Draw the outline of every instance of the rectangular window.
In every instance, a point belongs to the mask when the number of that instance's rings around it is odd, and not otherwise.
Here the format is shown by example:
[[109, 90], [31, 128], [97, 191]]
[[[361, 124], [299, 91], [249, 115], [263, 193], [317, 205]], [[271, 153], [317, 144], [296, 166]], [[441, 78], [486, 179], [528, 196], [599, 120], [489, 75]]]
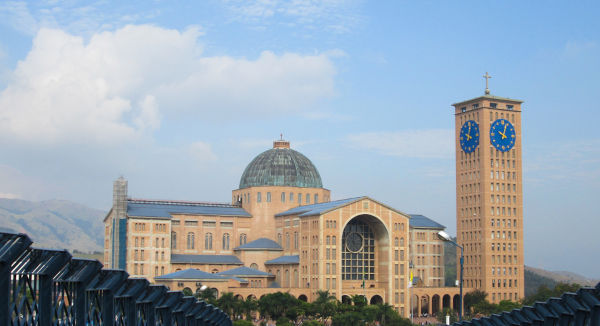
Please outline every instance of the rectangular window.
[[318, 202], [318, 194], [314, 194], [314, 201], [313, 201], [316, 205]]
[[508, 105], [506, 106], [508, 110], [514, 110], [514, 106], [512, 105]]
[[302, 202], [302, 195], [303, 194], [299, 193], [297, 199], [298, 197], [298, 204], [301, 204]]
[[290, 192], [289, 195], [289, 201], [292, 202], [294, 201], [294, 194]]
[[233, 226], [233, 222], [222, 221], [224, 222], [220, 222], [220, 226], [223, 227], [228, 228], [232, 228]]
[[172, 220], [171, 223], [173, 225], [180, 225], [180, 221], [178, 220]]
[[271, 202], [271, 193], [269, 192], [267, 192], [267, 196], [266, 200], [267, 202]]
[[203, 221], [202, 223], [203, 227], [216, 227], [216, 221]]
[[261, 192], [258, 192], [257, 195], [257, 202], [260, 203], [262, 199]]
[[185, 222], [185, 226], [196, 226], [198, 225], [198, 221], [196, 221], [186, 220]]
[[283, 191], [281, 194], [281, 202], [285, 202], [286, 195]]
[[310, 194], [306, 194], [305, 199], [306, 204], [309, 204], [310, 202]]
[[490, 103], [490, 107], [493, 108], [497, 108], [497, 103]]

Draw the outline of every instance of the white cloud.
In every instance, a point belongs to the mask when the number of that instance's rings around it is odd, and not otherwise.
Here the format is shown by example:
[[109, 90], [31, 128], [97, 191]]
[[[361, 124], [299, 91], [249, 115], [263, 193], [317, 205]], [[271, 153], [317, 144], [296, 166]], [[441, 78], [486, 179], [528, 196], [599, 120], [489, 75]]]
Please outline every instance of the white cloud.
[[290, 53], [279, 55], [266, 51], [254, 60], [242, 58], [202, 56], [202, 48], [198, 41], [201, 31], [195, 26], [182, 31], [173, 30], [147, 25], [129, 25], [115, 31], [94, 34], [88, 41], [60, 30], [41, 28], [33, 42], [33, 47], [25, 59], [20, 62], [12, 73], [7, 87], [0, 92], [0, 135], [23, 141], [44, 143], [81, 142], [111, 143], [125, 139], [135, 139], [158, 128], [162, 117], [174, 112], [182, 112], [187, 119], [234, 118], [263, 118], [267, 115], [294, 114], [322, 98], [334, 95], [335, 67], [327, 54], [305, 55]]
[[357, 5], [361, 1], [349, 0], [294, 0], [290, 1], [272, 0], [258, 0], [254, 1], [234, 0], [225, 1], [228, 8], [233, 15], [233, 19], [235, 20], [262, 26], [270, 24], [272, 19], [280, 17], [286, 26], [293, 27], [298, 26], [313, 30], [320, 30], [325, 29], [337, 33], [344, 33], [350, 31], [360, 20], [357, 10]]
[[209, 161], [213, 161], [217, 160], [217, 156], [212, 150], [211, 145], [205, 142], [200, 141], [196, 141], [189, 146], [189, 152], [192, 157], [198, 161], [203, 162]]
[[423, 158], [447, 158], [452, 157], [454, 145], [454, 134], [453, 130], [447, 129], [432, 129], [428, 130], [413, 130], [389, 132], [368, 132], [350, 135], [347, 138], [351, 146], [358, 148], [373, 151], [385, 155], [402, 157]]

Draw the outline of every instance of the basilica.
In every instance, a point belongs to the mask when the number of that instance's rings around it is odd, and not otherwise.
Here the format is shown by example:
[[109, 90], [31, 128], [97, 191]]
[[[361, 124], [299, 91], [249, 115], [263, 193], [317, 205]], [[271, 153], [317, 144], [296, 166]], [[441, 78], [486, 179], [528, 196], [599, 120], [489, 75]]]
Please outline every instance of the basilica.
[[410, 215], [367, 196], [331, 200], [331, 191], [324, 187], [318, 170], [307, 157], [291, 148], [289, 141], [277, 140], [270, 149], [256, 156], [243, 171], [238, 189], [232, 191], [231, 203], [217, 203], [136, 199], [128, 197], [126, 180], [121, 177], [114, 182], [113, 206], [105, 219], [105, 267], [123, 269], [133, 276], [146, 278], [175, 290], [199, 291], [207, 287], [218, 293], [230, 292], [242, 298], [280, 291], [287, 292], [302, 300], [313, 301], [318, 290], [327, 290], [340, 300], [346, 300], [353, 295], [363, 295], [371, 303], [390, 303], [404, 316], [408, 315], [410, 276], [414, 272], [413, 282], [423, 286], [444, 287], [443, 243], [436, 234], [445, 227], [422, 215]]

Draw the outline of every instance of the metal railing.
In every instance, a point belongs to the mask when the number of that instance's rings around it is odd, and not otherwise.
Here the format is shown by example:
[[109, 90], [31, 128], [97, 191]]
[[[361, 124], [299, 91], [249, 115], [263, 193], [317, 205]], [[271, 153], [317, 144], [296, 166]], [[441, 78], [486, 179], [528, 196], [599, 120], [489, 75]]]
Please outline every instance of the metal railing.
[[551, 298], [544, 302], [537, 302], [531, 306], [526, 306], [520, 309], [515, 309], [509, 312], [504, 312], [486, 317], [474, 319], [468, 321], [456, 322], [452, 326], [515, 326], [519, 325], [528, 326], [600, 326], [600, 282], [594, 288], [590, 287], [581, 288], [575, 293], [565, 293], [559, 298]]
[[130, 278], [126, 271], [102, 269], [102, 264], [96, 260], [74, 258], [66, 251], [31, 248], [32, 240], [26, 234], [0, 233], [0, 326], [39, 325], [43, 326], [58, 325], [92, 325], [121, 326], [170, 325], [185, 326], [200, 325], [231, 326], [232, 322], [228, 315], [216, 307], [190, 296], [184, 296], [180, 291], [169, 291], [167, 287], [160, 285], [152, 285], [144, 278]]

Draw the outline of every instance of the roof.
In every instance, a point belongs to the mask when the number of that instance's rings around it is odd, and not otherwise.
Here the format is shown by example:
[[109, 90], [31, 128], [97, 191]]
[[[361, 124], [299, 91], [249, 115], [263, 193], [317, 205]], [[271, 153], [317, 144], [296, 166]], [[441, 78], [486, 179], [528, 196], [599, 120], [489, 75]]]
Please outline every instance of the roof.
[[266, 238], [259, 238], [259, 239], [252, 241], [240, 246], [239, 246], [233, 249], [236, 250], [275, 250], [279, 251], [284, 249], [278, 244], [278, 243], [270, 239]]
[[294, 150], [289, 148], [289, 142], [285, 141], [276, 141], [274, 144], [275, 148], [270, 149], [256, 156], [248, 165], [241, 176], [239, 189], [257, 186], [285, 186], [311, 188], [323, 188], [322, 181], [319, 172], [311, 161], [304, 155]]
[[299, 264], [299, 255], [285, 255], [274, 259], [267, 261], [264, 263], [265, 265], [274, 264]]
[[275, 215], [276, 217], [281, 216], [295, 215], [304, 216], [310, 216], [319, 215], [327, 211], [332, 210], [356, 201], [367, 197], [355, 197], [351, 198], [321, 203], [301, 206], [296, 207]]
[[218, 273], [216, 275], [225, 276], [248, 277], [272, 277], [275, 275], [268, 273], [259, 270], [244, 266], [243, 266], [236, 268]]
[[226, 204], [191, 202], [167, 201], [141, 200], [135, 199], [128, 199], [127, 206], [127, 215], [130, 216], [171, 218], [173, 214], [211, 215], [218, 216], [232, 216], [251, 217], [250, 214], [240, 207]]
[[484, 95], [482, 96], [476, 97], [468, 100], [462, 101], [452, 104], [452, 106], [454, 106], [473, 101], [481, 99], [497, 100], [501, 101], [505, 101], [519, 103], [523, 103], [523, 101], [521, 100], [508, 98], [496, 96], [494, 95]]
[[216, 274], [209, 273], [195, 269], [189, 268], [191, 269], [187, 269], [164, 275], [155, 277], [155, 279], [185, 279], [214, 280], [218, 279], [219, 280], [225, 280], [227, 279]]
[[409, 223], [410, 227], [415, 228], [426, 228], [443, 229], [447, 228], [445, 226], [440, 224], [425, 216], [417, 214], [410, 214], [411, 219], [410, 217]]
[[213, 264], [236, 265], [240, 265], [244, 264], [239, 260], [239, 258], [233, 255], [204, 255], [182, 254], [171, 254], [171, 263], [185, 263], [208, 264]]

